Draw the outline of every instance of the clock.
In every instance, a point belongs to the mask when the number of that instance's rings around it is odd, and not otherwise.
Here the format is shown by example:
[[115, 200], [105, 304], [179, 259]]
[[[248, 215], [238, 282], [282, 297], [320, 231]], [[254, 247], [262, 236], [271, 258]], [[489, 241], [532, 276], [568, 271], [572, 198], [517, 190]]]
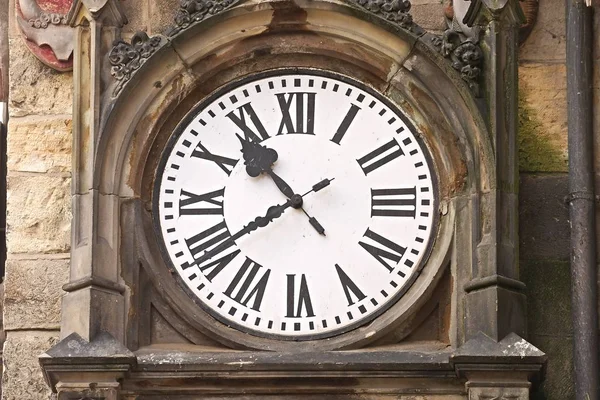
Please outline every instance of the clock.
[[339, 335], [372, 321], [401, 299], [415, 280], [427, 259], [437, 227], [437, 201], [435, 169], [424, 144], [399, 107], [380, 93], [356, 80], [328, 71], [295, 68], [266, 71], [225, 85], [193, 108], [177, 127], [164, 151], [157, 170], [153, 198], [153, 217], [162, 252], [180, 286], [208, 313], [225, 325], [250, 334], [281, 340], [313, 340]]

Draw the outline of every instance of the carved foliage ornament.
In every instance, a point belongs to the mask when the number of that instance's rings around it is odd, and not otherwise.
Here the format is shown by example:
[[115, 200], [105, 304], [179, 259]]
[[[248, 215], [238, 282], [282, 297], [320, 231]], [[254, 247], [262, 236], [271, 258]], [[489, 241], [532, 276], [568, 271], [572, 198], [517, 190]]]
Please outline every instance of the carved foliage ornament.
[[411, 6], [410, 0], [352, 0], [352, 2], [362, 7], [371, 12], [384, 17], [384, 18], [397, 24], [403, 28], [412, 31], [416, 25], [413, 22], [412, 15], [409, 13]]
[[149, 37], [145, 32], [139, 32], [134, 35], [130, 44], [122, 40], [115, 41], [112, 49], [109, 55], [109, 59], [112, 66], [111, 71], [112, 76], [117, 80], [117, 85], [114, 91], [113, 95], [117, 96], [125, 84], [131, 77], [143, 64], [161, 45], [161, 37], [157, 36]]
[[167, 34], [172, 36], [196, 22], [201, 21], [208, 16], [215, 15], [239, 2], [239, 0], [180, 0], [180, 6], [175, 16], [175, 26], [171, 28]]
[[[475, 95], [479, 97], [479, 85], [478, 81], [481, 74], [481, 65], [483, 57], [483, 53], [476, 39], [469, 38], [450, 27], [441, 37], [435, 36], [432, 38], [432, 42], [438, 49], [443, 56], [450, 59], [452, 67], [460, 73], [461, 77], [468, 85]], [[479, 36], [477, 31], [475, 37]]]

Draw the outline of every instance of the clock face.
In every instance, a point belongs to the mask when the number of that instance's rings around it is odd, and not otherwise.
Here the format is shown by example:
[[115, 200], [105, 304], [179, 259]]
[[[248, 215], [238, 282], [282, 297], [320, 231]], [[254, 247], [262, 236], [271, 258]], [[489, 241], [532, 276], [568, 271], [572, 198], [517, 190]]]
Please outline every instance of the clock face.
[[400, 299], [415, 279], [420, 266], [425, 262], [435, 229], [436, 196], [435, 177], [430, 159], [401, 112], [380, 94], [354, 80], [323, 71], [293, 69], [260, 74], [224, 87], [190, 112], [171, 139], [158, 168], [154, 198], [155, 223], [167, 257], [186, 291], [206, 310], [226, 325], [260, 336], [294, 340], [323, 338], [346, 332], [375, 318]]

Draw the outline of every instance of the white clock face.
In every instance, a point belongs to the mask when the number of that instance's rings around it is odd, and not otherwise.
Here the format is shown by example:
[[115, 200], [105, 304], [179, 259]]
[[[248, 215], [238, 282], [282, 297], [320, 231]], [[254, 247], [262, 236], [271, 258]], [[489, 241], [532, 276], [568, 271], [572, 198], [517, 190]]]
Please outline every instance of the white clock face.
[[155, 220], [163, 240], [165, 253], [179, 276], [180, 283], [210, 313], [225, 324], [256, 335], [283, 339], [304, 340], [327, 337], [346, 332], [371, 320], [398, 301], [412, 283], [427, 254], [435, 227], [436, 190], [434, 173], [428, 157], [398, 109], [376, 92], [350, 79], [326, 72], [310, 70], [273, 71], [255, 76], [225, 87], [194, 109], [180, 125], [163, 156], [157, 175], [154, 200]]

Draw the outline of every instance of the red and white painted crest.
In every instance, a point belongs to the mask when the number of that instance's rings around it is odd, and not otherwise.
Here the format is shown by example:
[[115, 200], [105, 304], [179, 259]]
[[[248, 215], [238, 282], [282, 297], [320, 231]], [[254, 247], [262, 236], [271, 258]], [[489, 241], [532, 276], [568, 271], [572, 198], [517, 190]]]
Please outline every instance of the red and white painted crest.
[[74, 0], [16, 0], [16, 7], [17, 21], [21, 32], [29, 49], [40, 61], [54, 69], [61, 71], [72, 70], [73, 62], [74, 29], [69, 26], [67, 16]]

